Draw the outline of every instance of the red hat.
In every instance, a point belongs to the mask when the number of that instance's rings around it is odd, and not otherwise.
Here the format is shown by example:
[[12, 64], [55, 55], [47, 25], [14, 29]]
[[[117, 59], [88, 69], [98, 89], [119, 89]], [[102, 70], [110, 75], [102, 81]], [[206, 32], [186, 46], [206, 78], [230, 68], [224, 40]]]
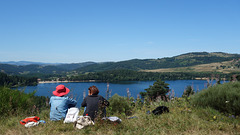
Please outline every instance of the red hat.
[[62, 96], [68, 94], [70, 90], [66, 87], [63, 85], [59, 85], [57, 86], [55, 91], [53, 91], [53, 95], [61, 97]]

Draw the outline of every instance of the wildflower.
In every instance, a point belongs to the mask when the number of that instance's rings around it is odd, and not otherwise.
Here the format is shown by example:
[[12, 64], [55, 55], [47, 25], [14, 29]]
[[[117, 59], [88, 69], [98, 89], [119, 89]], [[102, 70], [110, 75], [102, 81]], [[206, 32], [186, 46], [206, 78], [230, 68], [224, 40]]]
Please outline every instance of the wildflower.
[[217, 117], [215, 116], [213, 116], [213, 118], [215, 121]]
[[225, 103], [229, 103], [229, 101], [225, 101]]
[[229, 118], [236, 118], [234, 117], [236, 116], [233, 115], [229, 116]]

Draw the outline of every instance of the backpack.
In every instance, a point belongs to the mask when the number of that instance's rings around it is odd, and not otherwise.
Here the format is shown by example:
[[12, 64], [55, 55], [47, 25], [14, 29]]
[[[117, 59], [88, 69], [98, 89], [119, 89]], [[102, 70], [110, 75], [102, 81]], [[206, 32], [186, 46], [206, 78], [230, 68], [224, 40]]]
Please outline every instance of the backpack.
[[75, 126], [77, 129], [81, 129], [88, 126], [93, 125], [94, 125], [94, 122], [92, 121], [90, 116], [80, 116], [76, 122], [75, 121]]
[[75, 107], [71, 107], [73, 108], [69, 108], [65, 118], [64, 121], [64, 123], [71, 123], [77, 121], [79, 112], [79, 109]]
[[159, 106], [151, 112], [155, 115], [159, 115], [166, 112], [170, 112], [169, 111], [168, 107], [164, 106]]

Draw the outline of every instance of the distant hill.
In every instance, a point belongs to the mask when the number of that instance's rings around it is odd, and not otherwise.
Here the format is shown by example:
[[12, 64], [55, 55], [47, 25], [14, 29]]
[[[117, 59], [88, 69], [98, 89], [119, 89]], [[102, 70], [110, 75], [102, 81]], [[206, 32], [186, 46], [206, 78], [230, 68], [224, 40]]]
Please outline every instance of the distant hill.
[[77, 63], [63, 64], [56, 65], [56, 67], [70, 71], [70, 70], [74, 70], [79, 68], [84, 67], [89, 65], [96, 64], [95, 62], [85, 62], [83, 63]]
[[230, 61], [234, 59], [240, 59], [240, 54], [231, 54], [220, 52], [215, 52], [211, 53], [205, 52], [191, 52], [193, 53], [188, 53], [172, 57], [168, 57], [159, 59], [134, 59], [126, 61], [115, 62], [111, 62], [103, 63], [99, 64], [99, 63], [87, 66], [77, 69], [76, 70], [76, 71], [81, 72], [93, 72], [111, 70], [121, 69], [140, 70], [148, 70], [166, 68], [167, 68], [187, 67], [202, 64], [206, 64], [219, 62]]
[[[32, 74], [64, 74], [70, 72], [69, 74], [81, 73], [90, 72], [95, 72], [113, 70], [123, 69], [139, 71], [147, 71], [156, 72], [153, 70], [166, 69], [177, 71], [177, 70], [173, 68], [184, 68], [180, 70], [188, 70], [188, 71], [192, 70], [193, 66], [204, 64], [219, 63], [229, 61], [238, 61], [240, 58], [240, 54], [231, 54], [220, 52], [215, 52], [211, 53], [205, 52], [191, 52], [193, 53], [188, 53], [172, 57], [161, 58], [157, 59], [134, 59], [125, 61], [115, 62], [105, 62], [101, 63], [89, 62], [80, 63], [60, 64], [48, 64], [42, 63], [38, 64], [29, 64], [35, 62], [21, 62], [17, 63], [22, 65], [13, 64], [0, 64], [0, 71], [9, 74], [19, 74], [23, 75]], [[227, 64], [218, 67], [219, 69], [220, 69], [226, 66], [230, 69], [231, 64]], [[227, 71], [232, 73], [232, 69]], [[31, 65], [23, 65], [25, 63]], [[201, 65], [202, 69], [204, 69], [203, 65]], [[234, 68], [238, 67], [236, 64]], [[196, 68], [196, 70], [201, 71]], [[216, 69], [217, 67], [213, 67]], [[234, 63], [237, 64], [239, 63]]]
[[142, 70], [140, 71], [149, 72], [162, 72], [160, 73], [167, 72], [214, 72], [225, 73], [240, 72], [240, 60], [231, 60], [233, 61], [228, 61], [220, 62], [205, 64], [201, 64], [193, 66], [186, 67], [168, 68], [164, 68], [148, 70]]
[[48, 63], [38, 62], [24, 61], [9, 61], [7, 62], [0, 62], [0, 64], [4, 64], [15, 65], [19, 66], [28, 65], [57, 65], [62, 63]]
[[37, 73], [42, 74], [60, 74], [68, 72], [81, 67], [93, 64], [96, 64], [93, 62], [86, 62], [82, 63], [77, 63], [67, 64], [49, 65], [44, 65], [46, 64], [40, 65], [36, 64], [26, 65], [16, 65], [4, 64], [0, 64], [0, 71], [9, 74], [20, 75], [33, 74]]
[[52, 65], [45, 66], [41, 65], [30, 65], [20, 66], [5, 64], [0, 64], [0, 68], [1, 72], [7, 73], [8, 74], [12, 74], [16, 75], [23, 74], [40, 73], [45, 74], [59, 74], [66, 71], [67, 70], [62, 69]]

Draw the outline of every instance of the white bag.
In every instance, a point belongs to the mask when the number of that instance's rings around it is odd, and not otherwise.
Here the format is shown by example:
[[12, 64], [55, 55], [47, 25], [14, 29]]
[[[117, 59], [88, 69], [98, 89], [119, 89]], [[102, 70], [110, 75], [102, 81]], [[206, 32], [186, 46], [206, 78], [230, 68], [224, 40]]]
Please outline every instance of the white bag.
[[29, 128], [35, 126], [36, 126], [40, 123], [38, 122], [29, 122], [25, 124], [25, 127]]
[[77, 129], [81, 129], [88, 126], [93, 125], [94, 125], [94, 123], [89, 116], [80, 116], [77, 121], [76, 120], [75, 126]]
[[121, 123], [123, 121], [121, 119], [115, 116], [110, 116], [112, 117], [105, 117], [101, 119], [104, 120], [108, 120], [112, 122]]
[[65, 118], [64, 123], [71, 123], [77, 121], [79, 112], [79, 109], [75, 107], [71, 107], [73, 108], [69, 108]]

